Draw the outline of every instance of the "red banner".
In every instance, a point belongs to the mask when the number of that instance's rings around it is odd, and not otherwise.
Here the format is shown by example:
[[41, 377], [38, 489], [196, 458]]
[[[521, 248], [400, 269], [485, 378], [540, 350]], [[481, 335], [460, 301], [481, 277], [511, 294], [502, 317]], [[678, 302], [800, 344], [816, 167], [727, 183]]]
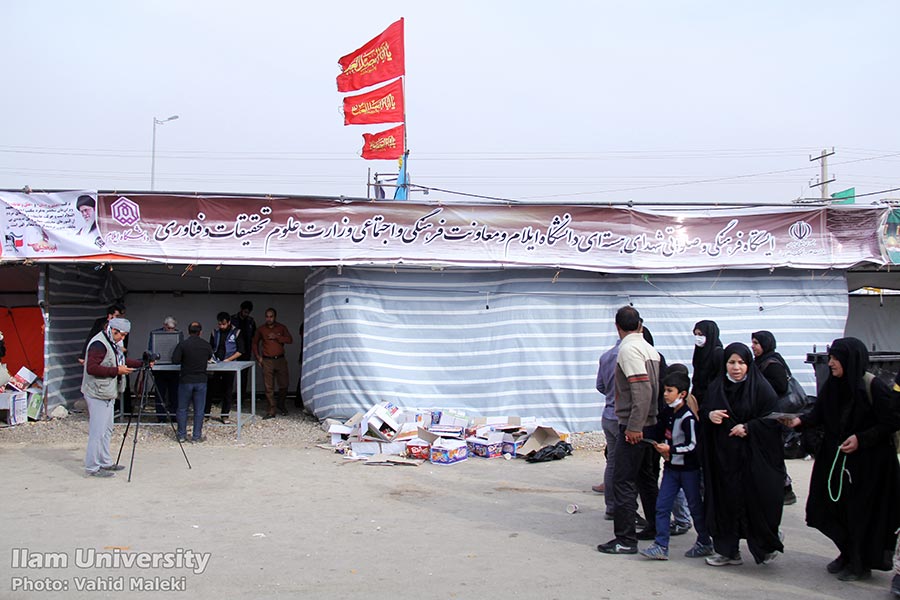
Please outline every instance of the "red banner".
[[404, 109], [402, 79], [397, 80], [370, 92], [354, 96], [344, 97], [344, 109], [345, 125], [356, 124], [370, 124], [404, 122]]
[[337, 78], [338, 91], [343, 92], [355, 91], [373, 85], [404, 75], [405, 71], [404, 50], [403, 19], [401, 18], [376, 37], [357, 50], [339, 59], [342, 72]]
[[405, 125], [401, 125], [375, 134], [363, 134], [364, 142], [362, 153], [362, 158], [370, 160], [387, 159], [398, 159], [404, 154]]

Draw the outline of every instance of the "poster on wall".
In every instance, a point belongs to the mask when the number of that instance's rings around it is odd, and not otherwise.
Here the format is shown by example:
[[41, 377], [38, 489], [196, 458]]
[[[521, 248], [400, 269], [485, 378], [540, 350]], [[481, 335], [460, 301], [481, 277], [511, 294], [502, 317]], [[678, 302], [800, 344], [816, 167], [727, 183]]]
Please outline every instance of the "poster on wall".
[[0, 192], [0, 230], [3, 236], [0, 247], [0, 260], [45, 259], [66, 258], [95, 255], [104, 252], [104, 243], [100, 234], [97, 217], [97, 191], [67, 191], [51, 193]]

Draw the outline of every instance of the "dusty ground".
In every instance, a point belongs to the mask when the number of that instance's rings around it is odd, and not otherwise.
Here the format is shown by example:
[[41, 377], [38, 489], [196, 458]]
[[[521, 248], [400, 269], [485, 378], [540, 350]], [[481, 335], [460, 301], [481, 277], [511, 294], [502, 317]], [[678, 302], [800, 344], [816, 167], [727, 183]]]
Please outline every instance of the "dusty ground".
[[[161, 427], [149, 427], [138, 445], [132, 482], [126, 482], [127, 472], [106, 480], [81, 476], [87, 423], [43, 423], [43, 434], [0, 429], [0, 467], [4, 476], [0, 499], [5, 518], [0, 539], [0, 598], [118, 598], [122, 592], [78, 592], [74, 586], [83, 580], [125, 586], [126, 595], [159, 597], [234, 598], [305, 597], [330, 598], [416, 597], [477, 598], [577, 598], [804, 599], [888, 598], [889, 573], [878, 573], [869, 582], [842, 584], [823, 570], [836, 553], [828, 540], [803, 524], [803, 505], [811, 462], [789, 461], [802, 503], [785, 509], [786, 554], [771, 565], [716, 568], [680, 556], [693, 542], [692, 534], [672, 539], [672, 560], [665, 562], [599, 554], [594, 547], [612, 537], [612, 523], [603, 519], [603, 497], [588, 491], [603, 469], [602, 453], [585, 449], [554, 463], [472, 459], [453, 466], [381, 467], [348, 462], [314, 445], [325, 438], [313, 421], [295, 416], [252, 424], [244, 431], [244, 445], [233, 442], [234, 427], [210, 427], [208, 443], [184, 446], [193, 467], [189, 470], [178, 446]], [[209, 564], [201, 574], [185, 568], [75, 567], [80, 548], [133, 557], [138, 553], [210, 553]], [[14, 549], [64, 554], [70, 566], [27, 569], [13, 567]], [[127, 592], [132, 580], [159, 577], [187, 590], [172, 592]], [[68, 586], [59, 593], [12, 591], [13, 586], [37, 585]], [[568, 503], [578, 503], [581, 512], [571, 515], [565, 510]], [[124, 455], [130, 457], [131, 439]]]

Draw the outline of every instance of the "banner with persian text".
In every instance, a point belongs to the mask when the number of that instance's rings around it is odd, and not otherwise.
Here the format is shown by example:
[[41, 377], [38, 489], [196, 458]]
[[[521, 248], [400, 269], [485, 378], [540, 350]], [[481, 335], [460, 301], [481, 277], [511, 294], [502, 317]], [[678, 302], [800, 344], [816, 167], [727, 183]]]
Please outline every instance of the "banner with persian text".
[[847, 267], [862, 261], [884, 262], [879, 234], [888, 212], [883, 208], [829, 208], [744, 212], [696, 216], [670, 215], [612, 207], [527, 205], [503, 206], [480, 205], [382, 204], [306, 198], [241, 197], [99, 194], [99, 227], [108, 252], [156, 260], [187, 262], [267, 264], [413, 264], [555, 266], [588, 270], [662, 272], [687, 269], [696, 271], [727, 267], [768, 267], [789, 266], [807, 268]]
[[96, 216], [97, 191], [67, 191], [54, 193], [0, 192], [0, 256], [0, 260], [47, 259], [61, 259], [100, 254], [106, 251], [98, 228]]
[[[375, 265], [540, 266], [611, 272], [646, 272], [699, 271], [723, 268], [767, 268], [784, 266], [802, 268], [845, 268], [864, 261], [886, 263], [881, 237], [890, 209], [877, 207], [783, 208], [761, 211], [721, 211], [700, 215], [653, 212], [615, 207], [539, 205], [442, 205], [419, 203], [387, 204], [302, 197], [225, 196], [75, 192], [32, 194], [0, 192], [4, 240], [1, 260], [78, 258], [105, 253], [154, 261], [213, 264]], [[97, 221], [93, 224], [88, 206], [95, 197]]]

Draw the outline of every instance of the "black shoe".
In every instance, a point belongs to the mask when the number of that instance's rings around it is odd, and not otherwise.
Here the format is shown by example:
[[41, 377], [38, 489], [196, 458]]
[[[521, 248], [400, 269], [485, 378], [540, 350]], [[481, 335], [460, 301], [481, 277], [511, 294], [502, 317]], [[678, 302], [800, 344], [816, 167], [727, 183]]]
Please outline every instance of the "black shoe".
[[606, 543], [598, 545], [597, 550], [602, 553], [611, 554], [637, 554], [638, 550], [637, 545], [630, 545], [617, 539], [614, 539]]
[[871, 570], [867, 569], [864, 569], [857, 571], [850, 569], [844, 569], [836, 578], [841, 581], [859, 581], [867, 579], [871, 577]]
[[649, 523], [642, 516], [638, 515], [636, 515], [635, 522], [636, 527], [640, 529], [646, 529], [649, 525]]
[[895, 574], [892, 580], [891, 588], [891, 592], [895, 597], [900, 597], [900, 574]]
[[794, 491], [787, 488], [785, 491], [783, 504], [787, 506], [788, 505], [792, 505], [797, 503], [797, 497]]
[[657, 534], [656, 530], [648, 529], [644, 529], [636, 532], [636, 537], [638, 540], [645, 541], [654, 540]]
[[840, 554], [838, 557], [829, 563], [826, 567], [827, 572], [831, 574], [838, 574], [842, 572], [847, 565], [846, 559]]
[[264, 421], [265, 420], [274, 418], [277, 415], [273, 414], [267, 414], [263, 416]]
[[607, 513], [609, 512], [605, 513], [605, 520], [609, 521], [613, 521], [614, 519], [614, 514], [612, 513]]
[[670, 536], [677, 536], [685, 534], [691, 530], [692, 526], [690, 523], [683, 525], [676, 524], [673, 522], [670, 527]]

